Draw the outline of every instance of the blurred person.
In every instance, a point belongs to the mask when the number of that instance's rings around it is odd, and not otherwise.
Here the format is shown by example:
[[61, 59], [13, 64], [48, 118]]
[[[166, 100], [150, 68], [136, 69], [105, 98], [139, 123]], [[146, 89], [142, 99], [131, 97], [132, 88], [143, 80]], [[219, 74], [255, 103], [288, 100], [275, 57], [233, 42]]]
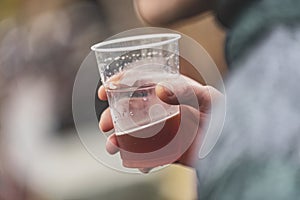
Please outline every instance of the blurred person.
[[[299, 190], [300, 182], [300, 122], [300, 97], [297, 87], [300, 76], [300, 58], [298, 54], [300, 50], [300, 2], [296, 0], [262, 0], [258, 1], [218, 0], [207, 1], [195, 0], [172, 0], [160, 1], [136, 0], [135, 4], [141, 19], [150, 24], [165, 25], [190, 16], [210, 10], [215, 13], [219, 22], [227, 28], [226, 53], [227, 62], [231, 71], [227, 78], [227, 115], [224, 128], [220, 138], [213, 150], [204, 159], [198, 160], [198, 152], [200, 141], [196, 139], [189, 149], [175, 163], [193, 167], [197, 170], [199, 181], [199, 199], [222, 199], [226, 200], [239, 199], [262, 199], [266, 200], [287, 199], [298, 199], [300, 194]], [[186, 78], [198, 98], [200, 110], [196, 115], [209, 114], [211, 100], [223, 98], [216, 90], [207, 86], [203, 86], [190, 79]], [[169, 89], [159, 84], [156, 88], [157, 95], [164, 101], [171, 104], [176, 104], [177, 100]], [[100, 128], [104, 131], [110, 131], [113, 127], [109, 110], [101, 115]], [[107, 151], [114, 154], [119, 150], [116, 138], [113, 134], [107, 142]], [[180, 84], [168, 83], [173, 85], [178, 94], [184, 98], [184, 89]], [[103, 100], [107, 99], [104, 87], [99, 88], [99, 98]], [[203, 118], [201, 122], [209, 123], [208, 119]], [[198, 133], [199, 136], [203, 131], [200, 126]], [[190, 130], [186, 127], [186, 131]]]
[[72, 94], [73, 84], [79, 64], [90, 51], [89, 47], [97, 41], [105, 39], [111, 33], [106, 21], [107, 15], [100, 1], [94, 0], [83, 0], [65, 1], [58, 0], [54, 1], [22, 0], [18, 6], [17, 13], [13, 16], [0, 22], [0, 89], [0, 157], [3, 168], [0, 177], [0, 199], [11, 200], [32, 199], [26, 192], [30, 172], [46, 150], [53, 148], [50, 138], [55, 135], [62, 136], [66, 129], [74, 129], [72, 114]]

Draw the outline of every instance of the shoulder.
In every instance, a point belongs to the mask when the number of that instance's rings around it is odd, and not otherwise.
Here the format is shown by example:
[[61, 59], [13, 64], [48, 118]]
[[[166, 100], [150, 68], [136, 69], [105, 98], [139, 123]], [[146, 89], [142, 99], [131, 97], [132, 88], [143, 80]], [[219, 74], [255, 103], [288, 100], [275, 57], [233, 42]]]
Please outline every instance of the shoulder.
[[[300, 77], [299, 57], [300, 27], [277, 26], [262, 40], [249, 51], [246, 56], [235, 63], [235, 67], [227, 82], [227, 116], [223, 132], [217, 144], [211, 153], [204, 159], [199, 161], [198, 169], [199, 177], [199, 193], [207, 197], [203, 199], [237, 199], [246, 194], [251, 199], [294, 199], [296, 177], [299, 177], [300, 151], [300, 137], [299, 133], [300, 106], [298, 102], [300, 98], [300, 93], [295, 91]], [[282, 180], [290, 187], [281, 187]]]

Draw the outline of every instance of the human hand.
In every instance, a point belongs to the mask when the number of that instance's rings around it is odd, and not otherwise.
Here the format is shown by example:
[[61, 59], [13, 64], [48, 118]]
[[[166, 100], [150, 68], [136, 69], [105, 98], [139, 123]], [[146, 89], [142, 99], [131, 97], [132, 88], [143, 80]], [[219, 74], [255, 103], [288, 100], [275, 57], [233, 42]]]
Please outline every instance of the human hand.
[[[222, 99], [223, 95], [213, 87], [208, 86], [204, 86], [193, 80], [185, 76], [181, 75], [181, 80], [182, 78], [186, 84], [182, 84], [179, 82], [167, 82], [158, 84], [155, 89], [156, 94], [163, 102], [173, 105], [179, 105], [182, 118], [181, 117], [179, 134], [183, 136], [182, 138], [187, 138], [193, 141], [181, 141], [184, 142], [188, 142], [189, 144], [188, 148], [172, 163], [178, 163], [187, 166], [193, 167], [198, 158], [199, 150], [201, 146], [201, 135], [206, 132], [206, 128], [211, 116], [211, 105], [214, 100]], [[100, 129], [104, 132], [110, 131], [114, 128], [109, 107], [102, 113], [99, 125]], [[112, 134], [107, 140], [106, 149], [111, 154], [116, 154], [119, 150], [119, 146], [116, 135]], [[107, 96], [104, 88], [102, 85], [98, 91], [98, 97], [102, 100], [107, 100]], [[192, 103], [192, 96], [196, 97], [196, 105]], [[148, 169], [141, 169], [145, 173]]]

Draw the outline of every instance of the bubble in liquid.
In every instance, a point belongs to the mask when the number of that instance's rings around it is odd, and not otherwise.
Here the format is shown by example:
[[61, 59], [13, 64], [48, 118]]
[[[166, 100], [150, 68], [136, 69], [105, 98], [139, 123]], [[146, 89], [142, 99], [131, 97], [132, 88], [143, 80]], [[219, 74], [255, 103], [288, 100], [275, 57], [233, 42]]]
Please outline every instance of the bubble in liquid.
[[112, 58], [110, 57], [105, 59], [104, 58], [104, 62], [112, 61]]

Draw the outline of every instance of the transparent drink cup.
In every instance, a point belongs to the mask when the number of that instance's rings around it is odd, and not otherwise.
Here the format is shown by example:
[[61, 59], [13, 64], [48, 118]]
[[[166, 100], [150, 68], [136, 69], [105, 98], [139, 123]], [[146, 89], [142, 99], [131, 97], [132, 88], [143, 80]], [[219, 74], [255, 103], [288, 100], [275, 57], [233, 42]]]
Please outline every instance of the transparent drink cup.
[[116, 136], [122, 160], [125, 167], [136, 168], [149, 168], [164, 165], [176, 161], [180, 155], [180, 145], [175, 143], [169, 145], [178, 132], [180, 121], [180, 115], [179, 106], [166, 104], [159, 99], [155, 93], [155, 88], [158, 83], [172, 80], [178, 78], [179, 74], [179, 51], [178, 42], [181, 36], [177, 34], [162, 33], [164, 34], [153, 34], [133, 36], [105, 41], [92, 46], [92, 50], [95, 51], [101, 79], [107, 93], [109, 105], [111, 112]]

